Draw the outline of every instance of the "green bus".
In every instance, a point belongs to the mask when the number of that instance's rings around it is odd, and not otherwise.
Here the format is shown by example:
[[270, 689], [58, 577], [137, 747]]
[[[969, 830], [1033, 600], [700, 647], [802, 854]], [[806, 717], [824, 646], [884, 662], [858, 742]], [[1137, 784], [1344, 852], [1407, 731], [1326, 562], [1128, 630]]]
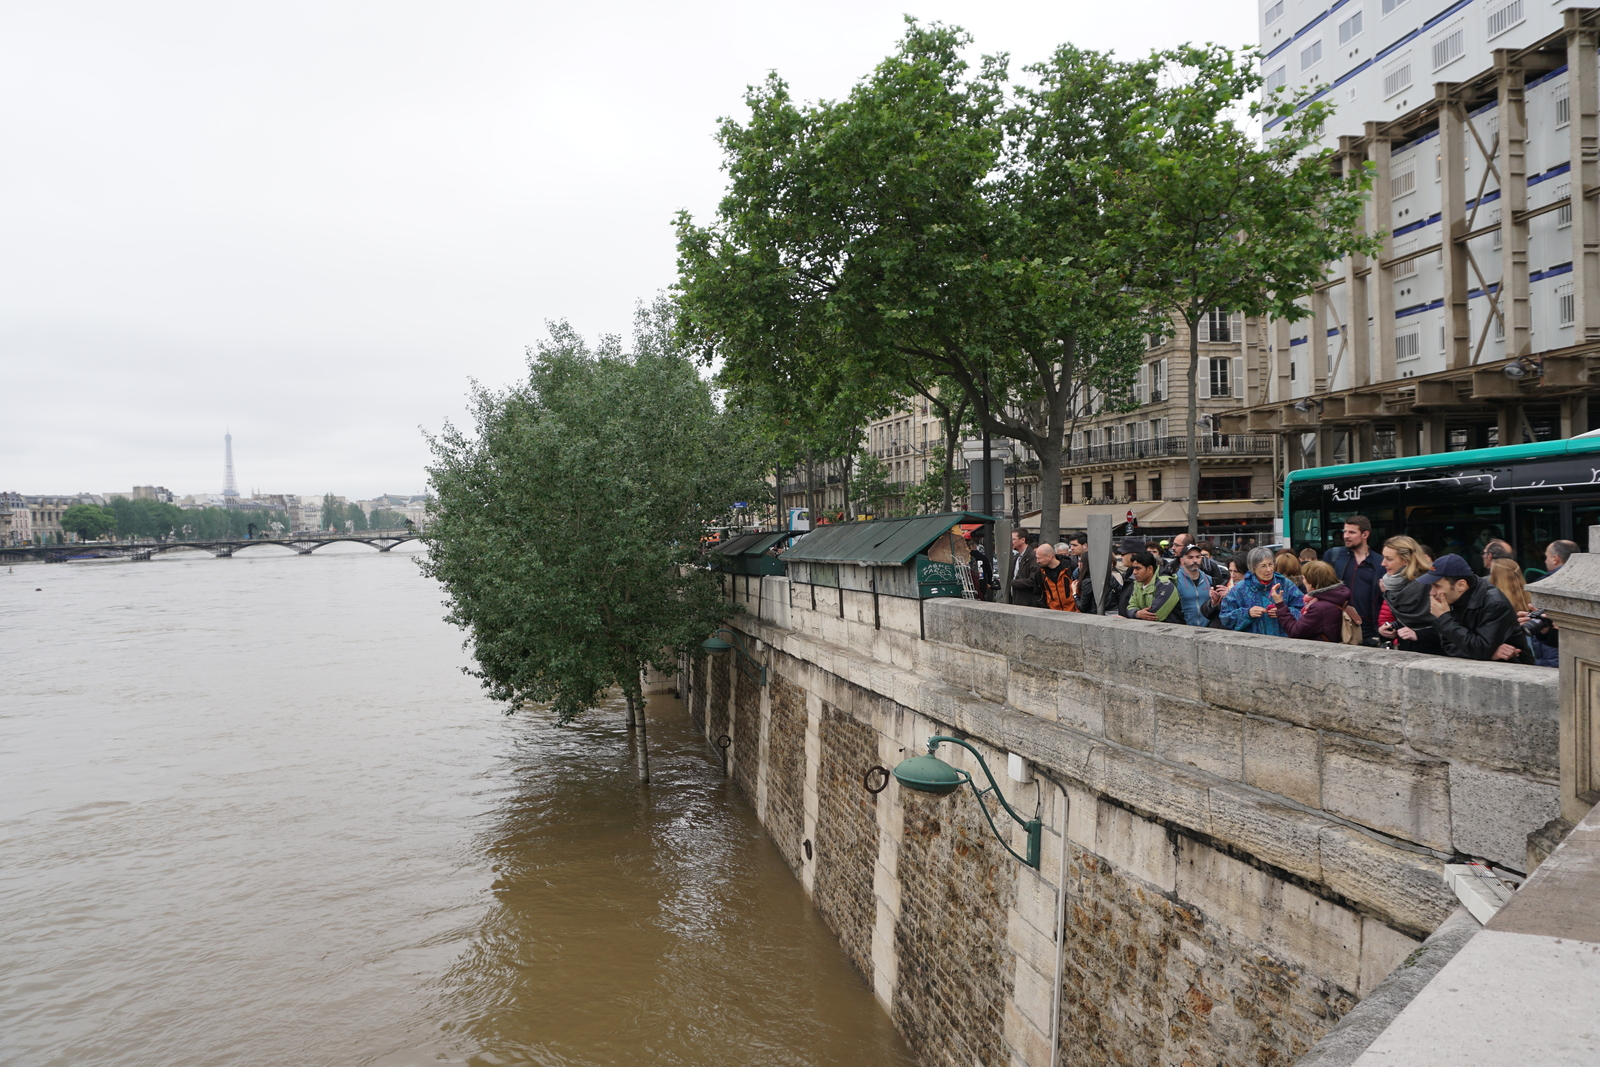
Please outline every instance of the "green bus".
[[1587, 551], [1588, 526], [1600, 524], [1600, 430], [1569, 439], [1290, 471], [1284, 486], [1284, 529], [1287, 542], [1297, 551], [1308, 545], [1320, 551], [1341, 544], [1342, 523], [1351, 515], [1365, 515], [1372, 522], [1374, 550], [1388, 537], [1405, 533], [1428, 547], [1435, 556], [1455, 552], [1481, 573], [1483, 547], [1493, 537], [1511, 541], [1525, 570], [1543, 572], [1545, 548], [1551, 540], [1568, 539]]

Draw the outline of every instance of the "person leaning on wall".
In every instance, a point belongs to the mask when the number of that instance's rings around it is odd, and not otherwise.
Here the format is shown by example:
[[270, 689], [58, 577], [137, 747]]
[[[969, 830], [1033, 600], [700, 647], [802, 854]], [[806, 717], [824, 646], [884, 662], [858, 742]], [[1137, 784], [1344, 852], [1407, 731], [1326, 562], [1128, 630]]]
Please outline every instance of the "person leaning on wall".
[[1436, 560], [1429, 572], [1416, 579], [1418, 585], [1430, 586], [1430, 607], [1445, 653], [1452, 657], [1477, 660], [1494, 660], [1535, 664], [1534, 655], [1510, 603], [1502, 593], [1487, 580], [1478, 578], [1464, 559], [1449, 553]]

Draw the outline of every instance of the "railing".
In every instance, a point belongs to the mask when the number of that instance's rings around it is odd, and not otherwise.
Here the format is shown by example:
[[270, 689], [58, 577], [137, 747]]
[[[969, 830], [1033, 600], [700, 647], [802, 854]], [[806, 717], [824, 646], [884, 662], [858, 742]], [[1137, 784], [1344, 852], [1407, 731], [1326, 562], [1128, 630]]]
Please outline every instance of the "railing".
[[[1081, 465], [1139, 459], [1187, 455], [1187, 438], [1182, 436], [1168, 436], [1112, 444], [1070, 449], [1063, 459], [1063, 465]], [[1225, 455], [1272, 455], [1274, 438], [1267, 435], [1222, 435], [1200, 434], [1195, 441], [1197, 454], [1210, 456]]]

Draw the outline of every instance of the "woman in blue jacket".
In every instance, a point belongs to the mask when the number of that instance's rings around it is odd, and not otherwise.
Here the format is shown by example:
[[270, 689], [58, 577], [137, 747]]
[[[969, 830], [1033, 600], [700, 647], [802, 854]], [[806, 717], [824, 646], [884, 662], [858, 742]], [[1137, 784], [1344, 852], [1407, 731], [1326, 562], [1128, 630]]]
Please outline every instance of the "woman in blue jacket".
[[1286, 636], [1279, 619], [1298, 619], [1302, 613], [1304, 596], [1291, 580], [1275, 571], [1272, 549], [1260, 547], [1250, 551], [1246, 559], [1247, 577], [1235, 584], [1222, 603], [1220, 613], [1224, 626], [1229, 629], [1266, 635]]

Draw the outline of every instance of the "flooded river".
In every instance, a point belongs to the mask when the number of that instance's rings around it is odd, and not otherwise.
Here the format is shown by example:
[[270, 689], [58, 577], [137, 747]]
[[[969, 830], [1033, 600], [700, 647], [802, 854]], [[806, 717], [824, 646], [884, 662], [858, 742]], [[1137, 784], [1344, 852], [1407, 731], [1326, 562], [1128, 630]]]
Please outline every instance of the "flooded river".
[[910, 1065], [908, 1053], [676, 701], [658, 697], [649, 706], [653, 784], [641, 790], [619, 705], [564, 728], [535, 713], [506, 718], [463, 673], [459, 634], [442, 622], [439, 592], [406, 555], [340, 545], [304, 558], [256, 548], [228, 561], [196, 556], [141, 564], [22, 565], [0, 576], [0, 1056], [5, 1065], [378, 1065], [469, 1064]]

